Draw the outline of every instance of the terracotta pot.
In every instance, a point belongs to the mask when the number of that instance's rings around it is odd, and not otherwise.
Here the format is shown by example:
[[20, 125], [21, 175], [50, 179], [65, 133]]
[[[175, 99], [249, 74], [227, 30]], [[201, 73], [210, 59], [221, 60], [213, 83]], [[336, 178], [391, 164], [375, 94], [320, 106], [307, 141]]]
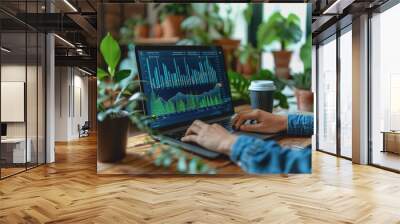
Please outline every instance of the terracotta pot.
[[161, 38], [163, 35], [163, 29], [161, 25], [162, 24], [157, 23], [153, 25], [152, 29], [153, 37], [157, 38]]
[[309, 90], [306, 90], [296, 89], [295, 92], [298, 108], [299, 111], [303, 111], [312, 112], [313, 110], [313, 92]]
[[165, 38], [182, 37], [181, 24], [184, 19], [184, 16], [176, 15], [170, 15], [166, 17], [165, 17], [164, 21], [161, 24], [163, 32], [163, 37]]
[[227, 38], [220, 38], [222, 39], [218, 39], [214, 40], [214, 44], [217, 45], [221, 46], [224, 52], [225, 63], [226, 67], [228, 70], [234, 68], [237, 59], [236, 58], [234, 55], [234, 53], [239, 46], [240, 44], [240, 40], [231, 39]]
[[289, 66], [292, 54], [292, 52], [288, 51], [274, 51], [273, 54], [275, 65], [275, 71], [277, 76], [281, 78], [288, 79], [290, 78], [290, 71]]
[[97, 150], [97, 160], [101, 162], [116, 162], [124, 158], [126, 154], [127, 138], [128, 132], [129, 118], [107, 118], [103, 121], [98, 123], [98, 130], [97, 143], [98, 141]]
[[258, 63], [254, 63], [254, 62], [250, 60], [252, 59], [248, 59], [247, 63], [243, 64], [238, 60], [237, 61], [236, 71], [242, 74], [246, 77], [250, 77], [256, 73], [257, 73], [258, 67]]
[[136, 25], [135, 28], [135, 38], [148, 38], [149, 36], [149, 30], [150, 32], [148, 25]]

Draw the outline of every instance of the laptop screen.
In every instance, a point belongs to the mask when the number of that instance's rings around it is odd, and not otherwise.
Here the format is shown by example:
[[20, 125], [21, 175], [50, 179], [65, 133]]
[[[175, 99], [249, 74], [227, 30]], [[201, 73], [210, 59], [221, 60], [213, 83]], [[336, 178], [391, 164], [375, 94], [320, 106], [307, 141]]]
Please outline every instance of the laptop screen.
[[139, 74], [142, 81], [142, 90], [146, 96], [145, 109], [147, 115], [152, 115], [154, 119], [151, 123], [151, 128], [160, 128], [181, 123], [187, 123], [197, 119], [209, 117], [215, 117], [234, 113], [233, 110], [228, 80], [225, 67], [223, 52], [220, 47], [171, 46], [157, 47], [153, 46], [143, 47], [136, 47], [136, 55], [138, 64]]

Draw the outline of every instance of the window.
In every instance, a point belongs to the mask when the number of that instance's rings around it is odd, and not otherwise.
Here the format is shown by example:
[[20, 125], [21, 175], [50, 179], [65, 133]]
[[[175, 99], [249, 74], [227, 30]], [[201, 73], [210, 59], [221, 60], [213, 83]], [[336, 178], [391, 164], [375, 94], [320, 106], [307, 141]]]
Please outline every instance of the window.
[[371, 75], [371, 109], [370, 114], [372, 123], [370, 133], [371, 131], [372, 150], [371, 159], [373, 164], [397, 170], [400, 170], [400, 133], [391, 133], [391, 131], [400, 131], [400, 101], [398, 97], [400, 96], [400, 66], [399, 59], [400, 45], [398, 44], [400, 39], [400, 34], [395, 27], [398, 27], [398, 21], [400, 21], [400, 5], [397, 5], [379, 14], [375, 14], [371, 19], [371, 42], [371, 63], [372, 68]]
[[[41, 164], [45, 163], [45, 67], [44, 69], [46, 55], [45, 50], [45, 34], [32, 29], [22, 22], [18, 22], [15, 18], [4, 13], [0, 13], [0, 17], [15, 22], [13, 23], [1, 23], [0, 26], [0, 84], [1, 93], [0, 102], [2, 137], [0, 147], [0, 178], [4, 178], [37, 166]], [[0, 6], [16, 5], [20, 8], [21, 12], [20, 16], [24, 16], [23, 12], [32, 13], [37, 13], [42, 11], [40, 6], [44, 4], [44, 1], [39, 1], [31, 2], [21, 1], [19, 2], [10, 2]]]
[[336, 94], [337, 96], [336, 87], [336, 77], [337, 73], [336, 68], [336, 40], [334, 35], [332, 38], [325, 43], [319, 46], [318, 51], [318, 85], [317, 89], [318, 93], [318, 112], [317, 116], [318, 122], [318, 136], [317, 140], [318, 144], [318, 149], [327, 152], [336, 154], [336, 135], [337, 131], [336, 126]]
[[340, 155], [349, 158], [353, 157], [352, 156], [352, 38], [351, 25], [348, 31], [344, 33], [340, 36]]

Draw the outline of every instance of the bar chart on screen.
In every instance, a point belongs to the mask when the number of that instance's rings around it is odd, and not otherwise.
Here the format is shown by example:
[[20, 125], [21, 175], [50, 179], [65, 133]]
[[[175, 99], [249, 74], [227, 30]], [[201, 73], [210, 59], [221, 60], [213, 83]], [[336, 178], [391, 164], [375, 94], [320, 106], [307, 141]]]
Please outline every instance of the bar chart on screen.
[[202, 56], [184, 56], [179, 58], [180, 61], [177, 63], [177, 58], [172, 58], [172, 62], [169, 58], [155, 57], [150, 57], [146, 59], [146, 68], [149, 74], [152, 74], [149, 79], [150, 83], [152, 89], [169, 88], [174, 88], [186, 86], [192, 86], [204, 84], [214, 84], [218, 82], [216, 72], [214, 68], [211, 64], [209, 60], [208, 56], [200, 57]]
[[146, 81], [151, 90], [148, 95], [151, 106], [149, 106], [153, 115], [158, 116], [181, 113], [220, 105], [224, 103], [224, 97], [222, 85], [217, 73], [221, 71], [221, 65], [217, 58], [221, 56], [214, 52], [173, 52], [169, 54], [157, 53], [149, 53], [143, 61], [145, 73], [147, 77]]

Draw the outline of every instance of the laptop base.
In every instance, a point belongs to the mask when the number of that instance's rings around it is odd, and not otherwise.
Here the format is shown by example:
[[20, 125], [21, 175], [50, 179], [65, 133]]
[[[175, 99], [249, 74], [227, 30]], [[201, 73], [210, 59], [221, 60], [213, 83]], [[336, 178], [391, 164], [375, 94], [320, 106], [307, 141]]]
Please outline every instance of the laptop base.
[[[180, 141], [180, 139], [184, 134], [187, 128], [183, 127], [167, 132], [161, 133], [162, 136], [154, 136], [158, 140], [162, 140], [164, 142], [173, 146], [182, 148], [185, 150], [203, 157], [211, 159], [214, 159], [222, 157], [227, 157], [226, 155], [221, 153], [210, 150], [198, 145], [193, 143], [189, 143]], [[243, 135], [265, 140], [269, 139], [274, 138], [281, 134], [270, 134], [256, 133], [237, 131], [233, 130], [230, 121], [231, 121], [230, 117], [219, 120], [215, 120], [206, 123], [212, 124], [213, 123], [217, 123], [221, 125], [231, 133], [237, 135]]]

